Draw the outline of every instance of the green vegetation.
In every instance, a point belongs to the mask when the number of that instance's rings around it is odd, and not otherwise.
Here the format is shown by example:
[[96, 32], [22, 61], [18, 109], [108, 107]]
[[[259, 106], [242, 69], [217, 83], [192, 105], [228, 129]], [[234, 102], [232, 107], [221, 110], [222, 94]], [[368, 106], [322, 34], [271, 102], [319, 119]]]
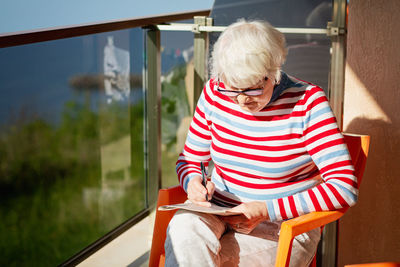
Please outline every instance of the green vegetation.
[[[66, 103], [59, 123], [53, 125], [38, 117], [32, 117], [28, 119], [24, 116], [0, 128], [0, 232], [1, 236], [0, 245], [1, 256], [0, 266], [52, 266], [60, 264], [134, 215], [145, 207], [145, 191], [143, 119], [144, 106], [143, 102], [132, 105], [118, 103], [109, 105], [103, 104], [94, 112], [90, 107], [90, 97], [93, 90], [86, 90], [87, 84], [76, 94], [77, 100]], [[177, 184], [175, 164], [183, 144], [177, 144], [177, 131], [184, 118], [190, 117], [190, 110], [187, 98], [184, 80], [186, 73], [186, 66], [177, 66], [171, 73], [168, 78], [162, 85], [162, 102], [163, 186], [169, 186]]]
[[162, 187], [169, 187], [178, 184], [175, 168], [175, 164], [183, 147], [178, 147], [182, 144], [177, 143], [177, 130], [185, 117], [190, 116], [190, 108], [186, 91], [185, 81], [186, 71], [186, 65], [181, 65], [173, 68], [166, 81], [162, 83], [162, 142], [163, 146], [162, 157]]
[[[1, 255], [0, 266], [53, 266], [61, 263], [117, 226], [144, 208], [143, 135], [143, 102], [131, 106], [118, 104], [103, 106], [96, 112], [90, 110], [88, 102], [74, 101], [66, 104], [60, 123], [54, 126], [39, 118], [21, 119], [0, 129], [0, 232], [1, 236], [0, 247]], [[114, 158], [127, 160], [124, 168], [106, 170], [103, 165], [105, 159]], [[118, 155], [106, 155], [113, 152]]]

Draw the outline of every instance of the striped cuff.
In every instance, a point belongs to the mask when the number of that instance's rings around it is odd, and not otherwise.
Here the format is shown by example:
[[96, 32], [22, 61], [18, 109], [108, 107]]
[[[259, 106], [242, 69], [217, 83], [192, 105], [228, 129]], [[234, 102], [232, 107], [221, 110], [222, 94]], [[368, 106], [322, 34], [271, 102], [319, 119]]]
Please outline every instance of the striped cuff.
[[267, 208], [269, 217], [271, 222], [276, 221], [277, 221], [277, 215], [274, 208], [274, 204], [273, 201], [275, 200], [266, 200]]
[[183, 188], [186, 193], [187, 193], [187, 188], [188, 184], [192, 178], [193, 179], [196, 176], [200, 175], [196, 173], [191, 173], [187, 175], [184, 179]]

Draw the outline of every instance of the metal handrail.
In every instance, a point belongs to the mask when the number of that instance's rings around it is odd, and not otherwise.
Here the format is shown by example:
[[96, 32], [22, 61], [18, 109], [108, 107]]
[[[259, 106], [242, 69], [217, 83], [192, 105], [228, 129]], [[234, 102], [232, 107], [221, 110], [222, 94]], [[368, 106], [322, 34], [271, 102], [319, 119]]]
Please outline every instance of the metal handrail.
[[[199, 26], [195, 24], [175, 23], [165, 24], [157, 25], [157, 28], [162, 31], [183, 31], [204, 32], [221, 32], [225, 30], [227, 26]], [[292, 34], [322, 34], [326, 35], [329, 33], [328, 29], [324, 28], [282, 28], [277, 27], [279, 28], [275, 28], [283, 33]]]
[[197, 11], [193, 11], [182, 13], [175, 13], [153, 16], [141, 17], [126, 19], [100, 22], [59, 27], [48, 28], [24, 31], [5, 33], [0, 33], [0, 48], [8, 47], [41, 42], [61, 39], [99, 33], [146, 26], [151, 25], [182, 20], [193, 19], [194, 16], [208, 16], [211, 10], [199, 10]]

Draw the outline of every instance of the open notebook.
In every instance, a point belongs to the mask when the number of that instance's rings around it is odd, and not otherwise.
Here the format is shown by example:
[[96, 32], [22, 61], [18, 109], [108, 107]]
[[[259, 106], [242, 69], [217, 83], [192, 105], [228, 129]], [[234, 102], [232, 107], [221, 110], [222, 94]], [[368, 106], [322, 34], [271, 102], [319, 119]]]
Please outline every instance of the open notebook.
[[189, 202], [185, 202], [185, 203], [176, 204], [160, 206], [157, 210], [164, 211], [165, 211], [177, 209], [183, 209], [198, 212], [206, 213], [225, 216], [242, 214], [239, 212], [232, 212], [230, 207], [222, 207], [211, 203], [211, 207], [205, 207], [194, 204]]

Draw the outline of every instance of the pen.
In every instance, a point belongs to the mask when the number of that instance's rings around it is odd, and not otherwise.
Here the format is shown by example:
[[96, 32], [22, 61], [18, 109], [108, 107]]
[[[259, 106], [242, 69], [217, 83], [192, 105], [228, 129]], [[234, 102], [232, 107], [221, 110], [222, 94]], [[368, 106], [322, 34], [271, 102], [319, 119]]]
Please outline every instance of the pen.
[[[202, 181], [203, 185], [207, 190], [206, 184], [207, 182], [205, 172], [205, 167], [203, 163], [204, 162], [200, 162], [200, 164], [202, 175]], [[208, 194], [207, 192], [205, 196], [206, 200], [207, 202], [208, 200]]]

